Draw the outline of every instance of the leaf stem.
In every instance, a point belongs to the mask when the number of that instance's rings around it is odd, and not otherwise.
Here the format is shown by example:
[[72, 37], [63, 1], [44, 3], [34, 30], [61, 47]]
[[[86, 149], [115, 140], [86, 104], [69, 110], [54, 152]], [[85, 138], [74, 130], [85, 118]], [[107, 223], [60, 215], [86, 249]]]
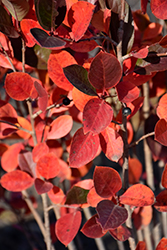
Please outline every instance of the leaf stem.
[[19, 130], [21, 130], [28, 133], [32, 135], [32, 131], [26, 129], [22, 127], [7, 121], [1, 120], [0, 121], [0, 122], [8, 124], [15, 127]]
[[139, 142], [147, 138], [148, 137], [155, 135], [155, 134], [154, 130], [153, 132], [151, 132], [147, 134], [142, 136], [136, 141], [132, 143], [128, 146], [130, 148], [139, 144]]

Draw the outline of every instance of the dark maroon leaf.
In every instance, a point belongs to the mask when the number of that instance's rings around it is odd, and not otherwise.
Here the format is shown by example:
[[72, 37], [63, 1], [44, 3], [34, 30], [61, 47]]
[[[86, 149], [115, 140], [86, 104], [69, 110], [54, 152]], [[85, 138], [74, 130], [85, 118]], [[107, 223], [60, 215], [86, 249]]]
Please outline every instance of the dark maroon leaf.
[[89, 191], [89, 190], [81, 188], [82, 187], [74, 186], [68, 193], [67, 195], [65, 204], [82, 204], [87, 203], [87, 195]]
[[99, 203], [98, 204], [96, 209], [98, 214], [99, 218], [96, 219], [98, 223], [102, 226], [103, 231], [104, 231], [117, 228], [118, 227], [125, 222], [128, 217], [128, 213], [127, 210], [123, 207], [116, 205], [111, 201], [107, 200], [104, 200]]
[[33, 36], [39, 45], [45, 48], [55, 49], [59, 49], [63, 48], [66, 44], [66, 42], [62, 40], [61, 39], [56, 37], [50, 36], [43, 30], [38, 28], [32, 28], [30, 31]]

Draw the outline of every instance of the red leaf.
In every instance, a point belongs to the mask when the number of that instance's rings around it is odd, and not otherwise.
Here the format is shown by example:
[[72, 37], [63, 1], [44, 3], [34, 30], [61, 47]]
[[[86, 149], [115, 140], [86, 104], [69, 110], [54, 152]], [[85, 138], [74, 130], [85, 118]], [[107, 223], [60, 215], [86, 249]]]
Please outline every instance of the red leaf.
[[40, 28], [40, 25], [37, 23], [38, 22], [31, 19], [23, 19], [20, 23], [21, 29], [26, 39], [25, 38], [26, 44], [26, 46], [29, 47], [33, 47], [35, 45], [36, 41], [32, 35], [30, 31], [30, 29], [35, 27], [38, 28], [36, 27]]
[[[106, 199], [107, 198], [102, 198], [102, 197], [98, 195], [94, 187], [92, 187], [89, 192], [87, 196], [87, 200], [88, 204], [92, 207], [96, 207], [98, 203], [102, 200]], [[109, 198], [110, 200], [110, 197]]]
[[28, 174], [24, 172], [19, 170], [15, 170], [15, 171], [10, 172], [3, 175], [0, 181], [2, 186], [3, 187], [8, 190], [14, 192], [19, 192], [28, 188], [32, 186], [34, 182], [34, 179]]
[[33, 148], [32, 152], [33, 160], [34, 162], [38, 162], [39, 159], [45, 154], [49, 153], [49, 148], [45, 142], [41, 143], [39, 143]]
[[6, 91], [10, 97], [16, 100], [21, 101], [22, 101], [30, 97], [33, 87], [33, 81], [31, 77], [31, 76], [26, 73], [20, 72], [14, 72], [7, 75], [5, 81], [5, 87]]
[[98, 134], [104, 130], [111, 122], [113, 117], [113, 111], [111, 107], [103, 100], [95, 98], [94, 98], [90, 100], [89, 100], [85, 106], [83, 112], [83, 123], [84, 127], [83, 129], [85, 134], [89, 132], [91, 132], [94, 134]]
[[[25, 118], [20, 116], [18, 116], [18, 122], [21, 127], [30, 131], [32, 131], [32, 127], [30, 122]], [[26, 140], [27, 139], [31, 136], [30, 134], [22, 130], [19, 130], [19, 128], [16, 132], [20, 137]]]
[[122, 225], [120, 226], [119, 227], [114, 229], [110, 229], [109, 232], [112, 236], [114, 238], [117, 240], [122, 241], [126, 241], [131, 235], [130, 231], [125, 227], [123, 227]]
[[4, 152], [3, 156], [2, 154], [1, 163], [2, 167], [6, 172], [10, 172], [14, 170], [18, 165], [18, 155], [21, 150], [25, 148], [24, 147], [22, 143], [17, 143], [12, 145]]
[[63, 200], [65, 197], [63, 190], [56, 186], [52, 186], [54, 187], [48, 192], [48, 195], [51, 201], [55, 204], [60, 204]]
[[139, 50], [136, 52], [132, 52], [130, 53], [134, 56], [132, 57], [139, 58], [143, 58], [147, 57], [148, 53], [149, 52], [147, 47], [143, 48]]
[[153, 39], [162, 33], [163, 26], [161, 24], [152, 22], [153, 23], [150, 23], [144, 31], [144, 33], [142, 39], [145, 40]]
[[63, 115], [61, 116], [60, 116], [53, 121], [50, 125], [51, 129], [49, 133], [48, 134], [47, 139], [58, 139], [63, 137], [69, 133], [72, 128], [73, 122], [72, 117], [69, 115]]
[[80, 91], [76, 88], [74, 87], [72, 91], [72, 95], [73, 101], [76, 107], [77, 107], [82, 113], [87, 102], [93, 98], [95, 98], [91, 96], [84, 93]]
[[128, 213], [126, 209], [117, 205], [115, 205], [112, 201], [106, 200], [104, 200], [99, 203], [98, 204], [96, 209], [98, 214], [99, 218], [96, 219], [99, 224], [101, 225], [102, 229], [102, 231], [105, 231], [110, 229], [114, 229], [118, 227], [125, 222], [128, 217]]
[[167, 238], [162, 238], [156, 248], [156, 250], [166, 250], [167, 248]]
[[155, 130], [155, 140], [159, 142], [161, 144], [165, 146], [167, 146], [167, 121], [165, 119], [161, 119], [156, 123]]
[[69, 165], [74, 168], [77, 168], [82, 166], [86, 164], [95, 158], [97, 152], [99, 147], [99, 139], [98, 135], [94, 135], [91, 133], [87, 133], [85, 136], [81, 127], [74, 135], [72, 141], [70, 150], [69, 161]]
[[158, 104], [157, 109], [157, 115], [158, 115], [160, 119], [165, 119], [167, 122], [167, 94], [164, 94], [161, 98]]
[[59, 219], [57, 221], [55, 227], [56, 235], [61, 243], [62, 243], [66, 246], [73, 240], [77, 233], [79, 229], [81, 222], [82, 217], [81, 216], [81, 212], [79, 211], [75, 211], [74, 213], [70, 213], [63, 216]]
[[37, 170], [41, 176], [42, 176], [47, 179], [53, 178], [57, 176], [60, 170], [59, 162], [57, 157], [52, 153], [48, 153], [41, 157], [37, 163], [37, 167], [36, 165]]
[[122, 204], [126, 204], [132, 206], [136, 206], [140, 207], [152, 205], [154, 202], [154, 194], [150, 188], [142, 184], [135, 184], [127, 189], [127, 190], [124, 194], [120, 196], [120, 201]]
[[48, 94], [45, 89], [44, 89], [42, 85], [41, 85], [36, 81], [35, 80], [34, 85], [38, 93], [38, 107], [43, 111], [45, 111], [47, 107], [48, 103]]
[[139, 182], [140, 176], [141, 178], [142, 170], [142, 165], [140, 161], [138, 159], [134, 158], [129, 158], [129, 182], [130, 184], [134, 184], [138, 182]]
[[57, 176], [60, 178], [60, 182], [62, 182], [66, 179], [69, 179], [71, 176], [71, 169], [67, 163], [61, 159], [59, 159], [60, 171]]
[[152, 13], [158, 18], [161, 19], [166, 19], [167, 17], [167, 4], [166, 0], [151, 0], [150, 6], [151, 8]]
[[137, 208], [135, 209], [132, 215], [132, 217], [134, 224], [136, 230], [142, 229], [141, 228], [141, 227], [149, 225], [152, 219], [153, 213], [153, 211], [152, 206], [143, 206], [145, 207]]
[[164, 190], [160, 192], [156, 197], [156, 201], [154, 205], [155, 208], [160, 212], [167, 212], [167, 190]]
[[25, 172], [26, 172], [31, 175], [31, 176], [35, 178], [36, 177], [36, 173], [35, 168], [36, 170], [36, 165], [33, 160], [32, 155], [32, 153], [28, 151], [21, 151], [23, 152], [19, 153], [18, 157], [18, 161], [20, 169]]
[[70, 26], [72, 30], [71, 38], [75, 40], [76, 41], [80, 40], [80, 39], [85, 33], [88, 27], [92, 17], [95, 6], [88, 2], [80, 1], [78, 2], [73, 4], [70, 9], [68, 13], [68, 21]]
[[105, 154], [107, 158], [113, 161], [117, 162], [121, 157], [123, 153], [123, 144], [122, 137], [119, 135], [117, 131], [116, 131], [112, 128], [111, 127], [107, 127], [104, 131], [101, 132], [100, 137], [100, 142], [102, 150]]
[[90, 238], [100, 238], [106, 234], [102, 232], [102, 228], [98, 222], [97, 224], [96, 218], [98, 218], [98, 215], [96, 214], [92, 216], [84, 225], [81, 230], [82, 233], [86, 236]]
[[72, 85], [67, 79], [64, 74], [63, 69], [63, 68], [72, 64], [77, 64], [77, 63], [74, 58], [71, 54], [64, 50], [62, 51], [56, 52], [52, 52], [49, 57], [48, 62], [48, 72], [49, 76], [56, 85], [61, 88], [68, 91], [71, 90], [72, 90], [73, 86]]
[[52, 183], [41, 180], [43, 179], [36, 178], [35, 181], [35, 183], [34, 183], [37, 193], [40, 194], [46, 193], [50, 191], [52, 189], [53, 185]]
[[147, 250], [146, 245], [147, 244], [143, 241], [139, 241], [137, 245], [135, 250]]
[[163, 171], [161, 179], [161, 183], [163, 187], [167, 189], [167, 164], [166, 164]]
[[17, 123], [18, 122], [17, 118], [18, 118], [17, 112], [16, 111], [11, 104], [6, 102], [2, 100], [0, 100], [0, 119], [6, 121], [8, 121], [13, 123]]
[[93, 60], [90, 67], [89, 75], [89, 79], [92, 85], [97, 89], [104, 90], [104, 89], [108, 89], [117, 85], [118, 82], [120, 81], [122, 74], [121, 66], [119, 62], [116, 57], [111, 54], [104, 52], [101, 51], [101, 52], [96, 55]]
[[132, 102], [139, 97], [140, 91], [138, 87], [134, 84], [128, 81], [121, 81], [123, 82], [119, 82], [116, 87], [117, 92], [118, 96], [118, 97], [121, 102], [128, 103]]
[[120, 176], [117, 171], [110, 167], [96, 166], [93, 177], [95, 189], [98, 195], [102, 196], [100, 197], [108, 198], [113, 196], [121, 189], [122, 185], [121, 177]]

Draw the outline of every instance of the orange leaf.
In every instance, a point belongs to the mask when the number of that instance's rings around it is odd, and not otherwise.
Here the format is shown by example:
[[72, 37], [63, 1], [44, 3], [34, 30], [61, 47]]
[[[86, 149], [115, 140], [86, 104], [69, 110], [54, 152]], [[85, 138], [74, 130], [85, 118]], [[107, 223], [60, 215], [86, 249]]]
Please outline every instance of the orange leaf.
[[53, 178], [57, 176], [60, 170], [59, 162], [57, 157], [52, 153], [48, 153], [48, 154], [43, 155], [45, 156], [40, 157], [39, 161], [37, 162], [37, 166], [36, 166], [38, 173], [42, 176], [47, 179]]
[[30, 97], [33, 87], [33, 81], [31, 77], [31, 76], [26, 73], [20, 72], [14, 72], [7, 75], [5, 81], [5, 88], [9, 96], [14, 99], [20, 101], [22, 101]]
[[167, 122], [167, 94], [164, 94], [161, 98], [158, 104], [157, 110], [157, 114], [160, 119], [165, 119]]
[[75, 211], [74, 213], [70, 213], [63, 216], [59, 219], [57, 221], [55, 227], [56, 234], [60, 242], [64, 244], [66, 246], [73, 240], [77, 233], [79, 229], [81, 222], [81, 212], [79, 211]]
[[167, 248], [167, 238], [162, 238], [156, 248], [156, 250], [166, 250]]
[[30, 175], [25, 172], [18, 170], [16, 170], [9, 173], [4, 174], [1, 179], [0, 181], [2, 186], [3, 187], [8, 190], [14, 192], [19, 192], [28, 188], [32, 186], [34, 182], [34, 180]]
[[91, 20], [95, 6], [88, 2], [80, 1], [78, 2], [73, 4], [70, 9], [68, 13], [68, 21], [72, 31], [71, 37], [76, 41], [81, 40], [79, 39], [83, 36], [87, 29]]
[[136, 206], [140, 207], [152, 205], [154, 203], [155, 197], [154, 199], [154, 194], [150, 188], [142, 184], [135, 184], [127, 189], [127, 190], [124, 194], [120, 196], [120, 201], [122, 204], [126, 204], [132, 206]]
[[68, 81], [64, 74], [63, 69], [63, 68], [72, 64], [77, 64], [77, 63], [72, 55], [66, 51], [61, 50], [63, 51], [53, 52], [51, 53], [49, 57], [48, 64], [48, 72], [49, 76], [56, 85], [61, 88], [68, 91], [73, 89], [73, 88], [72, 84]]
[[58, 204], [62, 202], [65, 197], [63, 190], [56, 186], [52, 186], [54, 187], [48, 192], [48, 195], [50, 199], [53, 203]]
[[165, 146], [167, 146], [167, 121], [165, 119], [161, 119], [156, 123], [155, 130], [155, 140], [159, 142], [161, 144]]

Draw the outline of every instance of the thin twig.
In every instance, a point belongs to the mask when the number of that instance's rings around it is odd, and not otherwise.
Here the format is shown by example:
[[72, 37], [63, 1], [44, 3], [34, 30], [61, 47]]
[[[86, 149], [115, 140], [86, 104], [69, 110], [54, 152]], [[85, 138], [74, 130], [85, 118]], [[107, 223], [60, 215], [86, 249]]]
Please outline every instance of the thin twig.
[[32, 105], [30, 100], [28, 98], [27, 100], [27, 104], [30, 117], [31, 124], [32, 128], [32, 136], [34, 143], [34, 147], [37, 143], [37, 139], [36, 137], [35, 126], [33, 116], [32, 109]]
[[23, 38], [21, 39], [22, 41], [22, 72], [26, 73], [25, 72], [25, 50], [26, 50], [25, 46], [25, 42]]
[[[47, 111], [53, 108], [58, 108], [62, 106], [64, 104], [60, 103], [62, 104], [53, 104], [47, 107], [46, 110]], [[38, 111], [32, 115], [33, 120], [34, 119], [44, 111], [40, 110]]]
[[2, 50], [9, 62], [12, 67], [13, 71], [16, 72], [16, 70], [14, 66], [7, 53], [3, 47], [1, 43], [0, 42], [0, 46]]
[[154, 130], [153, 132], [151, 132], [147, 134], [142, 136], [136, 141], [132, 143], [128, 146], [130, 148], [139, 144], [139, 142], [151, 136], [155, 135], [155, 134]]
[[1, 120], [0, 121], [1, 123], [5, 123], [17, 128], [19, 130], [21, 130], [28, 133], [32, 135], [32, 131], [26, 129], [22, 127], [7, 121]]

